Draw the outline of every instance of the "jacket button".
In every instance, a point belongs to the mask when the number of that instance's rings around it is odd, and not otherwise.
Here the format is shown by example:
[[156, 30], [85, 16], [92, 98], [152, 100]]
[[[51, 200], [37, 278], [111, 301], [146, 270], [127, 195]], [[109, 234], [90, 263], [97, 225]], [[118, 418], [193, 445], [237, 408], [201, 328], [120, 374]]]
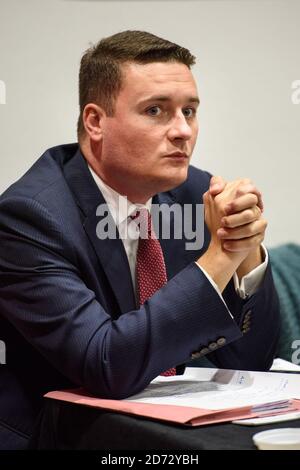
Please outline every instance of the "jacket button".
[[200, 357], [201, 357], [201, 353], [199, 352], [193, 352], [191, 355], [191, 359], [196, 359]]
[[223, 337], [221, 337], [217, 339], [217, 344], [218, 346], [222, 346], [226, 343], [226, 339]]
[[249, 310], [245, 313], [245, 318], [244, 316], [245, 320], [246, 320], [250, 319], [252, 312], [253, 311]]
[[246, 328], [242, 328], [242, 333], [244, 333], [244, 334], [248, 332], [249, 330], [250, 332], [250, 328], [248, 327]]
[[211, 344], [210, 342], [208, 346], [209, 350], [210, 350], [212, 351], [218, 348], [218, 346], [216, 342], [211, 342]]
[[209, 348], [205, 347], [201, 349], [200, 352], [201, 356], [203, 356], [209, 353], [210, 352]]

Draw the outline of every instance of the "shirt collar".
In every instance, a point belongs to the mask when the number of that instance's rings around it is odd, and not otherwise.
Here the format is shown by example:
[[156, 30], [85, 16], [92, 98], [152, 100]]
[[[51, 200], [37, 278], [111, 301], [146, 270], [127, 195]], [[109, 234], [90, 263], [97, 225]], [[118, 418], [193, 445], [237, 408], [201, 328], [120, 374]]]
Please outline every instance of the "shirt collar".
[[142, 208], [146, 208], [150, 213], [152, 204], [152, 197], [144, 204], [134, 203], [128, 200], [126, 196], [120, 194], [110, 187], [96, 174], [92, 168], [88, 164], [88, 167], [92, 175], [97, 186], [101, 192], [108, 206], [114, 221], [117, 227], [129, 217]]

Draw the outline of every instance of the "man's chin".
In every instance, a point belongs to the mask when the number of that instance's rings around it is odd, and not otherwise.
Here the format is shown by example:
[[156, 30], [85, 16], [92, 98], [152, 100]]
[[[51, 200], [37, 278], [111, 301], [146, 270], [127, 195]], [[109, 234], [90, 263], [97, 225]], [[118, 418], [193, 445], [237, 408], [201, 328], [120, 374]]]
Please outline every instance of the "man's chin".
[[188, 165], [186, 168], [176, 169], [176, 171], [173, 170], [175, 169], [170, 169], [169, 173], [167, 174], [164, 182], [162, 182], [162, 185], [164, 189], [162, 189], [162, 191], [166, 191], [171, 190], [179, 186], [185, 182], [187, 178], [188, 174]]

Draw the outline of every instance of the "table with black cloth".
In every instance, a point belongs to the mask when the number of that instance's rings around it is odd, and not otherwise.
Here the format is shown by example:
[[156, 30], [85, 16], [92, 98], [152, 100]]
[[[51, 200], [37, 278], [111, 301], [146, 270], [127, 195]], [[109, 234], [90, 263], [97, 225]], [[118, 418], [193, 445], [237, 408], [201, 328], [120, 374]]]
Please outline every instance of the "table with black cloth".
[[45, 398], [43, 408], [38, 420], [35, 432], [30, 443], [30, 449], [57, 449], [72, 450], [76, 449], [97, 450], [155, 450], [159, 449], [194, 450], [252, 450], [256, 449], [251, 437], [257, 432], [275, 428], [300, 427], [300, 419], [259, 426], [243, 426], [230, 423], [224, 423], [195, 427], [172, 424], [114, 412]]

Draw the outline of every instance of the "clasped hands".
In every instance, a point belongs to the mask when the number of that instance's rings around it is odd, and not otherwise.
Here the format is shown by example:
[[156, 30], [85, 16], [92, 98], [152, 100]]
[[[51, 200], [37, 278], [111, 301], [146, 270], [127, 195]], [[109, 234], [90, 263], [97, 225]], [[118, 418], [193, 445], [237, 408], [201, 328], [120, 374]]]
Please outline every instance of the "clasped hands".
[[266, 220], [262, 217], [263, 207], [262, 195], [255, 185], [248, 179], [239, 179], [228, 183], [221, 177], [217, 176], [211, 178], [209, 190], [203, 195], [205, 211], [205, 220], [211, 235], [211, 241], [207, 251], [197, 262], [205, 269], [223, 290], [234, 271], [240, 278], [252, 270], [262, 262], [261, 247], [267, 225]]
[[221, 243], [224, 250], [229, 252], [242, 253], [246, 255], [262, 243], [267, 225], [266, 220], [262, 218], [263, 206], [262, 196], [260, 192], [252, 182], [248, 179], [240, 179], [227, 183], [220, 176], [211, 178], [209, 190], [204, 194], [205, 216], [206, 223], [210, 231], [212, 239], [215, 243]]

